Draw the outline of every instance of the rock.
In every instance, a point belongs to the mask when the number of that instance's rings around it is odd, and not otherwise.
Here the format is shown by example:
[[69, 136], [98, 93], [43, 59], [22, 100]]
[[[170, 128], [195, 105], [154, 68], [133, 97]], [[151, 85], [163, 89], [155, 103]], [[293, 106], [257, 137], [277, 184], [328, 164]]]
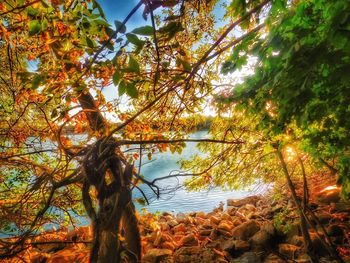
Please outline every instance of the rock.
[[155, 239], [153, 243], [154, 246], [156, 247], [162, 243], [163, 242], [161, 233], [159, 232], [158, 231]]
[[233, 226], [228, 223], [230, 222], [226, 222], [222, 221], [222, 223], [221, 221], [217, 228], [219, 230], [224, 230], [230, 232], [232, 230]]
[[254, 220], [250, 220], [238, 226], [233, 229], [232, 235], [236, 238], [244, 240], [247, 240], [257, 232], [260, 230], [260, 227], [258, 223]]
[[276, 235], [276, 229], [273, 223], [271, 222], [267, 222], [261, 225], [261, 230], [264, 230], [265, 231], [272, 236]]
[[176, 248], [177, 247], [175, 242], [167, 241], [161, 244], [161, 246], [162, 248], [167, 249], [174, 251]]
[[230, 222], [232, 218], [231, 215], [227, 212], [225, 212], [221, 214], [221, 219], [224, 220], [230, 220]]
[[288, 239], [287, 238], [288, 243], [289, 243], [296, 246], [302, 246], [304, 244], [304, 240], [302, 236], [296, 235], [292, 237]]
[[220, 243], [220, 247], [222, 251], [226, 251], [230, 253], [234, 251], [235, 245], [235, 240], [231, 239], [227, 239], [229, 240], [226, 240]]
[[331, 211], [332, 213], [337, 212], [350, 212], [350, 203], [348, 202], [338, 202], [336, 203], [332, 203], [331, 206]]
[[184, 222], [185, 221], [187, 217], [185, 213], [179, 212], [176, 216], [176, 220], [180, 223]]
[[295, 206], [295, 204], [293, 200], [291, 199], [290, 198], [287, 202], [287, 208], [288, 210], [292, 210]]
[[201, 218], [206, 219], [207, 217], [206, 213], [202, 212], [197, 212], [196, 215], [196, 217], [200, 217]]
[[23, 261], [23, 262], [38, 263], [46, 262], [46, 261], [50, 256], [50, 254], [46, 253], [42, 253], [39, 249], [33, 248], [30, 249], [30, 250], [25, 253], [25, 255], [23, 255], [23, 259], [21, 254], [21, 257]]
[[42, 252], [47, 253], [52, 253], [58, 251], [59, 251], [65, 248], [65, 244], [60, 242], [62, 240], [49, 240], [52, 241], [57, 241], [57, 243], [52, 242], [54, 243], [40, 244], [36, 245]]
[[207, 220], [200, 217], [195, 217], [194, 219], [194, 223], [198, 226], [200, 226], [206, 223], [207, 221]]
[[261, 263], [261, 258], [256, 253], [252, 252], [247, 252], [240, 256], [240, 257], [230, 261], [233, 263]]
[[212, 230], [210, 229], [201, 229], [203, 230], [199, 230], [199, 234], [202, 236], [209, 236], [211, 234]]
[[236, 253], [240, 253], [248, 251], [250, 248], [250, 244], [248, 242], [241, 240], [235, 240], [234, 243], [234, 249]]
[[88, 249], [82, 250], [77, 250], [76, 248], [72, 247], [68, 247], [64, 249], [59, 251], [52, 255], [47, 259], [46, 263], [75, 262], [87, 262], [89, 257], [89, 251]]
[[343, 230], [339, 225], [333, 224], [331, 225], [329, 225], [326, 230], [328, 235], [331, 236], [342, 236], [344, 235], [344, 231]]
[[322, 241], [317, 235], [316, 233], [312, 233], [311, 231], [310, 236], [311, 242], [315, 251], [316, 254], [322, 256], [328, 255], [327, 249], [324, 245]]
[[231, 231], [227, 231], [223, 229], [217, 229], [217, 233], [218, 232], [222, 235], [228, 237], [232, 237], [232, 232]]
[[227, 213], [232, 216], [234, 216], [237, 210], [237, 208], [233, 206], [227, 206]]
[[246, 217], [248, 218], [246, 219], [256, 219], [260, 217], [260, 214], [255, 212], [249, 212]]
[[200, 227], [202, 229], [212, 229], [213, 227], [209, 221], [210, 220], [206, 220]]
[[172, 218], [173, 214], [170, 212], [165, 211], [165, 212], [162, 213], [162, 216], [171, 216]]
[[215, 216], [211, 216], [209, 219], [211, 224], [214, 225], [218, 225], [220, 222], [221, 221], [220, 218], [219, 218]]
[[92, 236], [92, 230], [91, 226], [83, 226], [85, 227], [80, 227], [68, 232], [66, 238], [69, 241], [86, 240], [90, 239]]
[[283, 243], [281, 244], [279, 244], [279, 253], [289, 258], [290, 259], [295, 259], [296, 257], [297, 252], [300, 250], [300, 247], [294, 245]]
[[287, 262], [283, 260], [276, 255], [272, 253], [271, 253], [264, 259], [263, 263], [284, 263]]
[[299, 223], [293, 223], [292, 225], [291, 223], [289, 230], [288, 228], [287, 237], [290, 238], [296, 235], [299, 235]]
[[156, 237], [153, 243], [156, 247], [161, 245], [163, 242], [167, 241], [172, 242], [173, 240], [173, 239], [169, 234], [162, 232], [158, 232]]
[[242, 224], [242, 221], [240, 219], [236, 218], [235, 218], [231, 221], [233, 225], [234, 226], [238, 226]]
[[274, 213], [278, 213], [284, 209], [284, 205], [280, 204], [278, 204], [274, 206], [271, 208], [271, 211]]
[[159, 225], [161, 230], [163, 231], [167, 231], [171, 229], [170, 228], [167, 222], [159, 222], [158, 225]]
[[264, 201], [260, 199], [256, 204], [256, 206], [261, 208], [262, 207], [266, 204], [265, 203]]
[[339, 202], [340, 198], [340, 188], [339, 188], [335, 186], [331, 186], [333, 187], [328, 187], [324, 189], [317, 194], [317, 200], [322, 203], [327, 204]]
[[323, 211], [320, 212], [316, 214], [316, 215], [318, 219], [321, 224], [328, 224], [332, 217], [330, 214]]
[[172, 215], [162, 215], [159, 219], [158, 221], [161, 222], [166, 222], [170, 221], [174, 219]]
[[215, 240], [219, 235], [220, 234], [216, 229], [212, 229], [210, 236], [209, 236], [211, 240]]
[[214, 252], [210, 249], [206, 248], [201, 248], [198, 246], [194, 246], [192, 247], [182, 247], [176, 251], [175, 250], [174, 257], [174, 262], [179, 263], [194, 263], [198, 262], [203, 263], [213, 263], [216, 257]]
[[273, 212], [271, 208], [272, 207], [267, 207], [263, 209], [260, 214], [261, 216], [266, 218], [267, 219], [271, 219], [273, 216]]
[[185, 236], [181, 239], [181, 241], [180, 242], [182, 246], [197, 246], [199, 244], [198, 240], [195, 236], [194, 234], [189, 234]]
[[170, 227], [173, 227], [179, 224], [177, 221], [178, 220], [172, 219], [174, 220], [171, 220], [167, 222]]
[[272, 238], [272, 234], [271, 236], [267, 231], [263, 230], [260, 230], [251, 237], [250, 241], [253, 247], [255, 247], [266, 248], [270, 246], [270, 242]]
[[186, 232], [187, 230], [186, 226], [182, 223], [180, 224], [179, 224], [173, 227], [173, 229], [174, 233], [182, 232]]
[[168, 249], [151, 249], [147, 251], [147, 252], [143, 257], [143, 262], [146, 263], [157, 263], [161, 261], [168, 257], [172, 254], [172, 251]]
[[198, 212], [190, 212], [188, 215], [188, 216], [193, 217], [195, 217], [197, 213]]
[[243, 207], [247, 210], [253, 212], [254, 212], [258, 209], [254, 206], [256, 205], [251, 204], [247, 204]]
[[174, 241], [179, 243], [182, 238], [183, 238], [185, 234], [182, 232], [180, 232], [172, 236]]
[[299, 263], [312, 263], [312, 260], [309, 255], [305, 254], [301, 254], [297, 259], [296, 261]]
[[228, 208], [229, 206], [240, 207], [247, 204], [251, 204], [256, 205], [257, 201], [258, 201], [261, 199], [257, 196], [248, 196], [248, 197], [241, 199], [229, 199], [228, 198], [227, 203]]

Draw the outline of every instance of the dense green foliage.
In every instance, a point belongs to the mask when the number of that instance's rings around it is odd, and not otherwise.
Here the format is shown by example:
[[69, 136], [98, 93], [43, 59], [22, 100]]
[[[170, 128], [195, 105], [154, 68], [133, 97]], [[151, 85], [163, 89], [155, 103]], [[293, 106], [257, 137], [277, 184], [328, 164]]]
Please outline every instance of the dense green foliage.
[[329, 1], [312, 0], [314, 1], [293, 1], [285, 7], [281, 4], [277, 15], [270, 14], [266, 19], [267, 30], [265, 35], [258, 34], [245, 40], [242, 44], [233, 49], [233, 53], [229, 60], [224, 64], [223, 71], [227, 73], [242, 66], [242, 57], [256, 57], [255, 73], [232, 91], [230, 98], [222, 98], [221, 101], [235, 102], [252, 112], [259, 115], [259, 129], [265, 132], [266, 136], [271, 137], [283, 134], [287, 134], [302, 142], [302, 149], [311, 154], [316, 159], [334, 163], [335, 168], [339, 170], [339, 181], [344, 187], [345, 192], [350, 192], [350, 133], [350, 121], [348, 117], [350, 113], [350, 80], [349, 76], [350, 64], [350, 2], [345, 0]]

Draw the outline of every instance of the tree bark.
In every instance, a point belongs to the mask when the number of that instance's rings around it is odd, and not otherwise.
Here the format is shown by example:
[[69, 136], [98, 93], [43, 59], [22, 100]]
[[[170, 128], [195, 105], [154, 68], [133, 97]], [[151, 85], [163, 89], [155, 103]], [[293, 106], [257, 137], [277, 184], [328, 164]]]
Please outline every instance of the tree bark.
[[300, 220], [300, 226], [302, 234], [304, 240], [304, 244], [306, 249], [311, 255], [312, 258], [313, 250], [311, 240], [308, 230], [305, 215], [305, 213], [303, 213], [303, 210], [299, 201], [296, 193], [295, 188], [289, 174], [288, 169], [282, 154], [280, 150], [278, 149], [277, 148], [276, 152], [281, 164], [283, 172], [287, 181], [288, 187], [291, 193], [292, 197], [293, 200], [297, 208], [301, 222]]
[[[83, 167], [86, 179], [83, 188], [83, 202], [88, 214], [92, 221], [94, 236], [93, 246], [91, 253], [90, 262], [97, 263], [117, 263], [121, 262], [121, 254], [124, 250], [129, 262], [141, 262], [141, 240], [135, 210], [131, 198], [131, 186], [130, 188], [133, 167], [127, 163], [123, 169], [121, 160], [125, 156], [120, 156], [115, 152], [120, 153], [119, 149], [116, 151], [116, 144], [114, 139], [105, 140], [102, 136], [92, 147], [85, 156]], [[91, 129], [102, 135], [107, 129], [107, 125], [92, 96], [90, 93], [80, 93], [79, 100], [81, 106], [85, 112]], [[99, 203], [98, 208], [94, 208], [92, 199], [89, 193], [90, 186], [94, 186], [97, 191], [97, 198]], [[126, 245], [122, 246], [120, 238], [122, 228], [123, 228]], [[107, 174], [112, 177], [112, 182], [106, 179]]]
[[[311, 259], [312, 257], [313, 262], [318, 262], [317, 258], [314, 258], [312, 247], [311, 239], [308, 231], [306, 222], [308, 222], [309, 221], [307, 217], [305, 212], [302, 207], [296, 193], [295, 188], [289, 174], [288, 169], [282, 154], [280, 150], [276, 148], [276, 153], [279, 159], [284, 173], [286, 178], [289, 189], [292, 195], [292, 198], [296, 205], [301, 221], [301, 229], [305, 244], [306, 248], [309, 245], [308, 249], [311, 249], [310, 253]], [[329, 253], [336, 261], [340, 263], [345, 263], [342, 259], [333, 248], [332, 246], [329, 246], [325, 243], [327, 249]], [[302, 167], [303, 171], [303, 175], [305, 176], [305, 173], [303, 165]]]

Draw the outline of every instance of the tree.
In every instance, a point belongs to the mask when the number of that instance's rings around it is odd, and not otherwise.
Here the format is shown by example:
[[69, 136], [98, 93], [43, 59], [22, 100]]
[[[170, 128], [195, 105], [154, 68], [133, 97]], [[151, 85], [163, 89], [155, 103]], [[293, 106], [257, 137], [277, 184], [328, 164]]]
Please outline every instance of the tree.
[[[187, 124], [180, 117], [199, 107], [205, 95], [211, 91], [210, 75], [199, 71], [201, 66], [205, 64], [209, 73], [211, 68], [206, 64], [208, 56], [214, 50], [199, 42], [206, 32], [211, 30], [213, 25], [212, 10], [216, 1], [171, 2], [141, 1], [122, 22], [116, 20], [114, 29], [107, 21], [97, 1], [46, 2], [35, 1], [8, 1], [0, 5], [1, 23], [1, 52], [6, 55], [1, 61], [2, 65], [1, 88], [4, 95], [2, 99], [1, 164], [4, 169], [4, 175], [1, 182], [1, 207], [6, 213], [1, 222], [5, 229], [15, 232], [20, 237], [14, 242], [10, 242], [2, 247], [2, 257], [12, 257], [26, 247], [25, 239], [43, 229], [46, 223], [62, 222], [62, 213], [74, 224], [74, 214], [81, 214], [80, 199], [93, 224], [94, 240], [91, 255], [91, 262], [120, 262], [124, 256], [130, 262], [139, 261], [141, 254], [137, 221], [131, 198], [131, 187], [141, 181], [157, 188], [154, 184], [141, 177], [133, 165], [138, 154], [122, 153], [121, 146], [130, 144], [149, 145], [146, 149], [151, 156], [153, 148], [164, 152], [171, 142], [173, 148], [184, 147], [183, 131]], [[125, 111], [119, 101], [107, 104], [102, 91], [111, 82], [118, 87], [119, 96], [126, 95], [131, 98]], [[128, 20], [140, 7], [144, 8], [144, 16], [150, 18], [151, 24], [127, 32], [126, 25]], [[109, 123], [105, 117], [108, 111], [118, 114], [119, 124]], [[154, 13], [161, 6], [165, 11], [164, 15], [157, 17]], [[73, 127], [75, 134], [86, 133], [87, 138], [71, 135]], [[15, 216], [20, 209], [24, 212], [22, 217]], [[125, 232], [125, 243], [119, 238]], [[10, 195], [13, 201], [6, 202]], [[192, 48], [197, 43], [198, 49]]]
[[228, 72], [240, 67], [246, 62], [247, 57], [252, 56], [257, 58], [255, 73], [242, 84], [236, 87], [228, 101], [234, 101], [259, 114], [262, 131], [275, 135], [286, 133], [291, 134], [301, 140], [302, 148], [339, 175], [339, 182], [342, 186], [345, 194], [349, 193], [349, 123], [346, 119], [348, 108], [349, 81], [347, 76], [349, 52], [349, 20], [348, 16], [349, 6], [348, 1], [293, 1], [288, 5], [282, 1], [276, 1], [275, 9], [271, 9], [272, 15], [266, 17], [267, 36], [263, 37], [259, 33], [235, 48], [231, 56], [223, 66], [222, 71]]

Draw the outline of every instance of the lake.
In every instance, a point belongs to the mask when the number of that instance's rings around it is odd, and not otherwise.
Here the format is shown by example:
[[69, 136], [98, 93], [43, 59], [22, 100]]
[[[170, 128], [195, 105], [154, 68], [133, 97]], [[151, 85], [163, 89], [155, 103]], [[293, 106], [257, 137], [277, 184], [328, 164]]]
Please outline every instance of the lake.
[[[219, 188], [207, 189], [197, 192], [188, 192], [182, 187], [168, 194], [162, 195], [157, 200], [155, 195], [147, 185], [140, 185], [140, 187], [144, 192], [150, 201], [150, 205], [143, 206], [137, 203], [135, 205], [137, 210], [140, 211], [144, 208], [151, 212], [170, 212], [174, 213], [183, 212], [193, 212], [197, 211], [210, 212], [222, 202], [226, 205], [226, 200], [230, 198], [241, 198], [250, 195], [256, 194], [256, 192], [247, 191], [223, 191]], [[148, 161], [147, 157], [142, 159], [147, 160], [142, 166], [141, 172], [148, 181], [152, 181], [153, 179], [169, 175], [172, 171], [176, 171], [180, 170], [179, 159], [188, 159], [193, 155], [201, 152], [196, 148], [197, 143], [191, 142], [187, 143], [181, 154], [168, 152], [154, 154], [152, 160]], [[157, 184], [164, 189], [172, 189], [177, 186], [180, 186], [185, 179], [183, 176], [178, 178], [173, 178], [160, 181]], [[207, 131], [200, 131], [190, 135], [190, 138], [195, 139], [202, 139], [207, 137], [208, 135]], [[78, 225], [85, 225], [89, 223], [89, 220], [85, 217], [78, 217], [79, 221]], [[142, 196], [140, 192], [136, 189], [133, 190], [133, 198], [138, 198]], [[59, 229], [59, 225], [51, 224], [45, 224], [44, 229], [49, 230], [54, 226]], [[4, 232], [0, 231], [0, 238], [7, 237], [11, 234]], [[44, 147], [51, 148], [50, 142]], [[12, 234], [18, 234], [17, 232], [13, 232]]]
[[[226, 206], [226, 200], [230, 198], [241, 198], [249, 195], [256, 194], [256, 192], [252, 193], [251, 191], [223, 191], [219, 188], [207, 189], [197, 192], [189, 192], [182, 188], [179, 189], [171, 194], [161, 195], [159, 200], [155, 199], [155, 196], [149, 187], [141, 186], [147, 197], [151, 197], [150, 205], [142, 206], [140, 204], [136, 204], [137, 211], [144, 207], [150, 212], [161, 212], [165, 211], [174, 213], [183, 212], [199, 211], [210, 212], [223, 201]], [[187, 143], [181, 154], [173, 154], [169, 151], [164, 153], [155, 154], [150, 162], [144, 164], [141, 169], [141, 172], [148, 181], [168, 175], [173, 171], [180, 170], [179, 160], [182, 158], [187, 159], [199, 152], [194, 141], [189, 143]], [[172, 188], [182, 183], [186, 179], [183, 177], [179, 177], [158, 181], [158, 184], [163, 188], [167, 187]], [[208, 135], [207, 131], [199, 131], [190, 135], [190, 138], [195, 139], [203, 139]], [[140, 192], [136, 188], [133, 192], [133, 197], [138, 198], [142, 196]]]

